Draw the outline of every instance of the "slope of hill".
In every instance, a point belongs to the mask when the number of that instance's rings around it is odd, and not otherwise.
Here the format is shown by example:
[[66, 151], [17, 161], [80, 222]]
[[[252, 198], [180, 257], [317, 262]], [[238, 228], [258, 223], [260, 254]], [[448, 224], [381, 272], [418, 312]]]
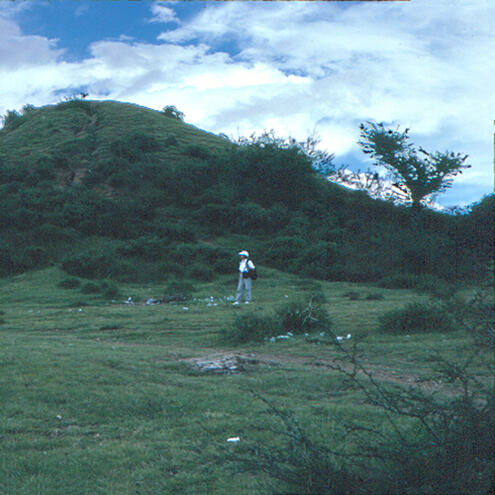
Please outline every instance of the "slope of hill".
[[491, 210], [489, 201], [474, 215], [459, 219], [425, 210], [419, 236], [408, 209], [370, 198], [363, 192], [350, 191], [329, 182], [313, 170], [310, 159], [296, 148], [283, 149], [271, 143], [236, 146], [228, 140], [203, 131], [160, 112], [130, 104], [75, 100], [42, 108], [26, 107], [22, 115], [10, 115], [0, 133], [0, 272], [3, 276], [58, 263], [69, 273], [76, 276], [142, 281], [183, 276], [206, 280], [235, 267], [235, 252], [249, 248], [260, 263], [308, 276], [332, 280], [375, 281], [394, 278], [406, 285], [417, 282], [417, 277], [427, 275], [451, 280], [481, 274], [489, 257], [490, 233], [485, 226]]

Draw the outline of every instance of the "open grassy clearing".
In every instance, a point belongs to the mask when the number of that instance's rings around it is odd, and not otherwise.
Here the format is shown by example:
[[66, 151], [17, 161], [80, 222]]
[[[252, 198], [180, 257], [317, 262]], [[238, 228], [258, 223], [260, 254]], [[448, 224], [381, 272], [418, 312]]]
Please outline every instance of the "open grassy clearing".
[[[353, 335], [343, 345], [349, 348], [359, 339], [359, 356], [380, 381], [391, 384], [416, 384], [431, 371], [431, 354], [438, 349], [454, 361], [461, 358], [471, 338], [462, 332], [404, 336], [383, 335], [377, 330], [378, 318], [388, 311], [427, 297], [408, 290], [389, 290], [363, 285], [314, 281], [263, 268], [261, 278], [255, 282], [253, 304], [235, 309], [225, 298], [234, 294], [236, 276], [224, 276], [211, 283], [197, 284], [190, 300], [173, 304], [145, 305], [148, 298], [161, 298], [168, 284], [120, 285], [121, 297], [108, 302], [99, 295], [83, 294], [80, 289], [64, 289], [57, 286], [67, 275], [54, 268], [0, 280], [0, 370], [0, 494], [161, 494], [166, 493], [211, 494], [263, 494], [261, 474], [236, 468], [230, 463], [233, 453], [247, 442], [261, 441], [276, 444], [281, 440], [272, 430], [281, 427], [256, 393], [283, 409], [291, 409], [310, 432], [340, 441], [344, 422], [353, 421], [376, 425], [384, 421], [383, 412], [365, 402], [361, 391], [344, 386], [344, 377], [331, 368], [340, 352], [325, 335], [309, 341], [303, 336], [272, 342], [237, 345], [221, 340], [221, 330], [231, 325], [234, 317], [245, 312], [270, 313], [286, 301], [322, 293], [336, 335]], [[204, 375], [191, 365], [192, 358], [223, 355], [235, 352], [254, 358], [243, 373], [227, 375]], [[455, 393], [455, 389], [428, 380], [420, 385], [435, 393]], [[367, 300], [367, 295], [379, 292], [384, 298]], [[227, 443], [227, 438], [240, 436], [240, 444]], [[136, 305], [123, 304], [130, 296]], [[488, 351], [478, 359], [491, 359]]]

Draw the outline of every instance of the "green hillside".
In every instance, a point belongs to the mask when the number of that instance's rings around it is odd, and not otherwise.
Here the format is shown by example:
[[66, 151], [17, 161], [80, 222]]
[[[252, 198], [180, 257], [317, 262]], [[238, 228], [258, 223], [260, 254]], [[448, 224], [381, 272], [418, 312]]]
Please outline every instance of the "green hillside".
[[141, 281], [188, 277], [205, 281], [232, 269], [238, 249], [250, 249], [259, 263], [286, 271], [327, 280], [370, 281], [397, 286], [432, 283], [435, 278], [451, 281], [483, 276], [490, 258], [491, 232], [488, 226], [494, 197], [488, 198], [463, 219], [425, 210], [419, 231], [409, 209], [369, 198], [365, 193], [348, 191], [329, 182], [312, 168], [311, 160], [298, 148], [282, 148], [275, 143], [235, 145], [226, 139], [198, 129], [165, 113], [125, 103], [75, 100], [41, 108], [26, 106], [21, 115], [9, 111], [0, 135], [0, 274], [4, 276], [57, 264], [71, 275], [90, 278], [111, 278], [118, 281]]

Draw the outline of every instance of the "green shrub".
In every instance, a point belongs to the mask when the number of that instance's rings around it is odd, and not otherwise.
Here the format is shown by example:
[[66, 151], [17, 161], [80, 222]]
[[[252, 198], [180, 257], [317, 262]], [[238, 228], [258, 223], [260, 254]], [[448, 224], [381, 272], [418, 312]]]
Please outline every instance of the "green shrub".
[[202, 159], [206, 159], [210, 156], [210, 152], [209, 151], [206, 147], [199, 145], [189, 145], [186, 149], [187, 154], [192, 157]]
[[101, 253], [97, 253], [94, 251], [87, 251], [67, 257], [62, 263], [62, 269], [72, 275], [88, 278], [102, 278], [108, 273], [108, 267], [111, 262], [111, 257]]
[[166, 147], [171, 146], [176, 146], [178, 143], [176, 136], [173, 134], [169, 134], [166, 139], [165, 138], [164, 144]]
[[282, 332], [290, 332], [294, 334], [303, 334], [326, 329], [331, 327], [331, 322], [328, 314], [324, 308], [318, 303], [313, 298], [308, 301], [292, 301], [277, 310], [276, 315], [278, 319], [280, 326]]
[[80, 287], [80, 280], [76, 278], [69, 278], [71, 279], [66, 279], [60, 282], [59, 282], [58, 286], [65, 289], [72, 289]]
[[354, 291], [347, 291], [343, 296], [355, 301], [356, 300], [360, 300], [361, 296], [362, 295], [358, 292]]
[[243, 314], [235, 318], [232, 327], [222, 332], [224, 338], [229, 341], [236, 343], [257, 342], [261, 342], [275, 335], [279, 332], [279, 326], [273, 316], [249, 313], [247, 314]]
[[379, 321], [379, 328], [384, 332], [392, 334], [407, 334], [433, 332], [449, 332], [455, 329], [454, 322], [451, 315], [441, 305], [435, 304], [427, 304], [414, 302], [401, 309], [391, 311], [382, 316]]
[[208, 282], [213, 280], [215, 276], [214, 270], [211, 266], [201, 263], [195, 263], [188, 269], [188, 276], [195, 280]]
[[398, 273], [400, 274], [395, 274], [384, 277], [376, 284], [380, 287], [392, 289], [413, 289], [417, 287], [419, 282], [419, 276], [417, 275], [406, 273]]
[[121, 296], [121, 293], [118, 287], [113, 281], [107, 280], [108, 281], [104, 281], [101, 285], [101, 288], [103, 295], [106, 299], [116, 299]]
[[83, 283], [81, 290], [84, 294], [93, 294], [101, 292], [101, 287], [100, 285], [93, 282], [88, 282], [84, 284]]
[[382, 300], [384, 299], [384, 295], [381, 293], [370, 293], [366, 296], [366, 300]]
[[165, 290], [165, 294], [164, 299], [165, 302], [183, 302], [189, 300], [194, 290], [194, 286], [188, 281], [182, 280], [178, 280], [170, 283]]

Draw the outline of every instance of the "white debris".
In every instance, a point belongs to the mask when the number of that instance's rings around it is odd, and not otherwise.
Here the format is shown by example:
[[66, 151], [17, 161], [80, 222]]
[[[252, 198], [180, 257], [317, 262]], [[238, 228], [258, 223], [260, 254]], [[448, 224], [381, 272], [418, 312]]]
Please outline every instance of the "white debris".
[[182, 308], [184, 311], [188, 311], [190, 309], [188, 307], [184, 307]]
[[233, 443], [237, 443], [240, 442], [240, 438], [238, 437], [231, 437], [233, 438], [229, 438], [228, 437], [227, 442]]
[[134, 302], [133, 302], [131, 297], [128, 297], [127, 301], [123, 302], [126, 304], [134, 305]]
[[146, 305], [160, 304], [161, 301], [160, 301], [156, 299], [151, 298], [146, 301]]
[[61, 415], [57, 415], [56, 417], [58, 420], [62, 420], [63, 419]]

